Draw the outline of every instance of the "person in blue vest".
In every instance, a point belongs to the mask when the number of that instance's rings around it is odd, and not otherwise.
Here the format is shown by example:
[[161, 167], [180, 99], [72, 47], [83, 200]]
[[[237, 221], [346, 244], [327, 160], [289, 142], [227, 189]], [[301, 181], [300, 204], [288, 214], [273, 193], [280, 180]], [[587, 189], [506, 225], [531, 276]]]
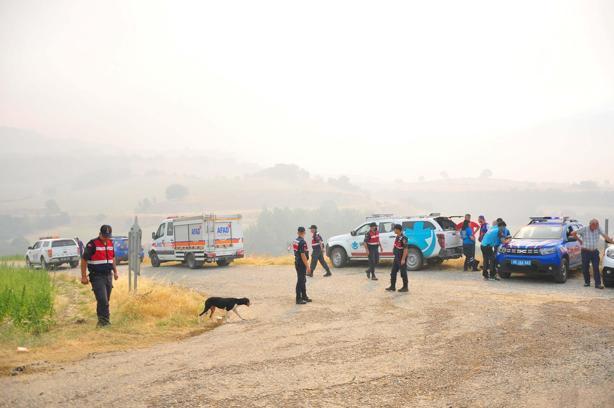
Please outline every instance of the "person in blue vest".
[[496, 254], [499, 247], [502, 243], [508, 242], [511, 237], [510, 236], [505, 223], [502, 220], [498, 222], [497, 227], [490, 229], [485, 235], [482, 241], [482, 246], [481, 247], [484, 258], [483, 276], [484, 280], [499, 280], [495, 267], [496, 261]]
[[460, 233], [463, 240], [463, 251], [465, 258], [464, 267], [464, 271], [468, 271], [470, 268], [474, 271], [478, 271], [478, 266], [479, 262], [475, 258], [475, 242], [476, 240], [474, 230], [470, 224], [470, 220], [466, 218], [461, 226]]

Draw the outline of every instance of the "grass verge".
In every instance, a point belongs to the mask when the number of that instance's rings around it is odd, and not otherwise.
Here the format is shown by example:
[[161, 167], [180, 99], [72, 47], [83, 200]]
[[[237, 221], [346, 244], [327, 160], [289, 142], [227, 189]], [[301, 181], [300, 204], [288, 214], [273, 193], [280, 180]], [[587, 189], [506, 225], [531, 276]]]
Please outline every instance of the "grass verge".
[[[111, 299], [111, 326], [103, 329], [96, 329], [96, 305], [90, 285], [83, 285], [72, 276], [58, 272], [52, 284], [54, 298], [51, 322], [45, 330], [36, 333], [7, 319], [0, 323], [0, 375], [8, 375], [17, 371], [32, 372], [46, 369], [54, 363], [80, 360], [92, 353], [115, 351], [145, 347], [169, 341], [174, 341], [202, 333], [215, 327], [216, 322], [208, 320], [199, 323], [198, 316], [204, 298], [203, 294], [178, 286], [156, 282], [143, 278], [139, 279], [139, 294], [129, 294], [127, 280], [124, 275], [121, 280], [115, 281]], [[17, 353], [17, 347], [27, 347], [29, 352]], [[24, 272], [28, 269], [18, 268]]]

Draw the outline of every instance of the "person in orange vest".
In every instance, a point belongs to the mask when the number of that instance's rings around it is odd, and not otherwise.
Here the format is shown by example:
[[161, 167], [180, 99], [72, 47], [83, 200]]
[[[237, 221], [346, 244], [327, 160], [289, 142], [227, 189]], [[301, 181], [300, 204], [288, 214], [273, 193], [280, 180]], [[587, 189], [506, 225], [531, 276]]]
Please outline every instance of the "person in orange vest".
[[[93, 239], [88, 242], [84, 249], [81, 261], [81, 283], [86, 285], [90, 282], [97, 302], [97, 314], [98, 320], [97, 327], [102, 327], [110, 325], [110, 319], [109, 302], [111, 293], [113, 286], [112, 279], [118, 280], [118, 273], [115, 263], [114, 248], [112, 238], [112, 229], [110, 225], [101, 225], [100, 232], [98, 238]], [[86, 273], [86, 269], [89, 273], [89, 279]]]
[[372, 222], [370, 225], [370, 229], [365, 236], [363, 244], [366, 249], [368, 254], [369, 268], [366, 270], [367, 278], [371, 278], [373, 280], [378, 280], [375, 274], [375, 268], [379, 261], [379, 250], [383, 251], [379, 236], [378, 228], [376, 223]]

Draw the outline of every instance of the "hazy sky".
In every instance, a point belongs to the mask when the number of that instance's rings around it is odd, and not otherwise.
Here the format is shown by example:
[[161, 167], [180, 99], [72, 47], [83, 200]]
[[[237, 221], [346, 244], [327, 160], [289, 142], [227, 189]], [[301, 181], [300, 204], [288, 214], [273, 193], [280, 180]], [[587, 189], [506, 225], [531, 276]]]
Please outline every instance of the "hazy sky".
[[[291, 161], [319, 174], [346, 174], [365, 177], [436, 178], [443, 169], [452, 176], [474, 176], [487, 167], [498, 177], [554, 181], [610, 178], [613, 166], [611, 156], [614, 127], [614, 0], [492, 1], [273, 1], [60, 1], [0, 0], [0, 125], [32, 129], [50, 137], [85, 139], [136, 149], [211, 149], [264, 165]], [[610, 140], [609, 152], [600, 147]], [[596, 146], [595, 161], [588, 154]]]

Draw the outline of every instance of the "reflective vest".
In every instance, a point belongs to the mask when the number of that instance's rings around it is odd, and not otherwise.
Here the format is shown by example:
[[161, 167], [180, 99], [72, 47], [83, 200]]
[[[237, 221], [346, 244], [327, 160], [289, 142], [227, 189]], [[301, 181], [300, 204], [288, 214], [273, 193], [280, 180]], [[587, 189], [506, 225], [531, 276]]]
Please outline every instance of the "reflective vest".
[[311, 242], [312, 247], [320, 247], [323, 240], [319, 233], [315, 233], [312, 237], [312, 244]]
[[379, 245], [380, 241], [379, 236], [379, 232], [377, 231], [374, 232], [370, 231], [367, 234], [367, 239], [364, 241], [369, 245]]
[[93, 272], [106, 272], [111, 271], [114, 259], [114, 248], [112, 240], [108, 239], [106, 245], [98, 238], [91, 241], [94, 246], [92, 253], [91, 258], [87, 260], [88, 269]]

